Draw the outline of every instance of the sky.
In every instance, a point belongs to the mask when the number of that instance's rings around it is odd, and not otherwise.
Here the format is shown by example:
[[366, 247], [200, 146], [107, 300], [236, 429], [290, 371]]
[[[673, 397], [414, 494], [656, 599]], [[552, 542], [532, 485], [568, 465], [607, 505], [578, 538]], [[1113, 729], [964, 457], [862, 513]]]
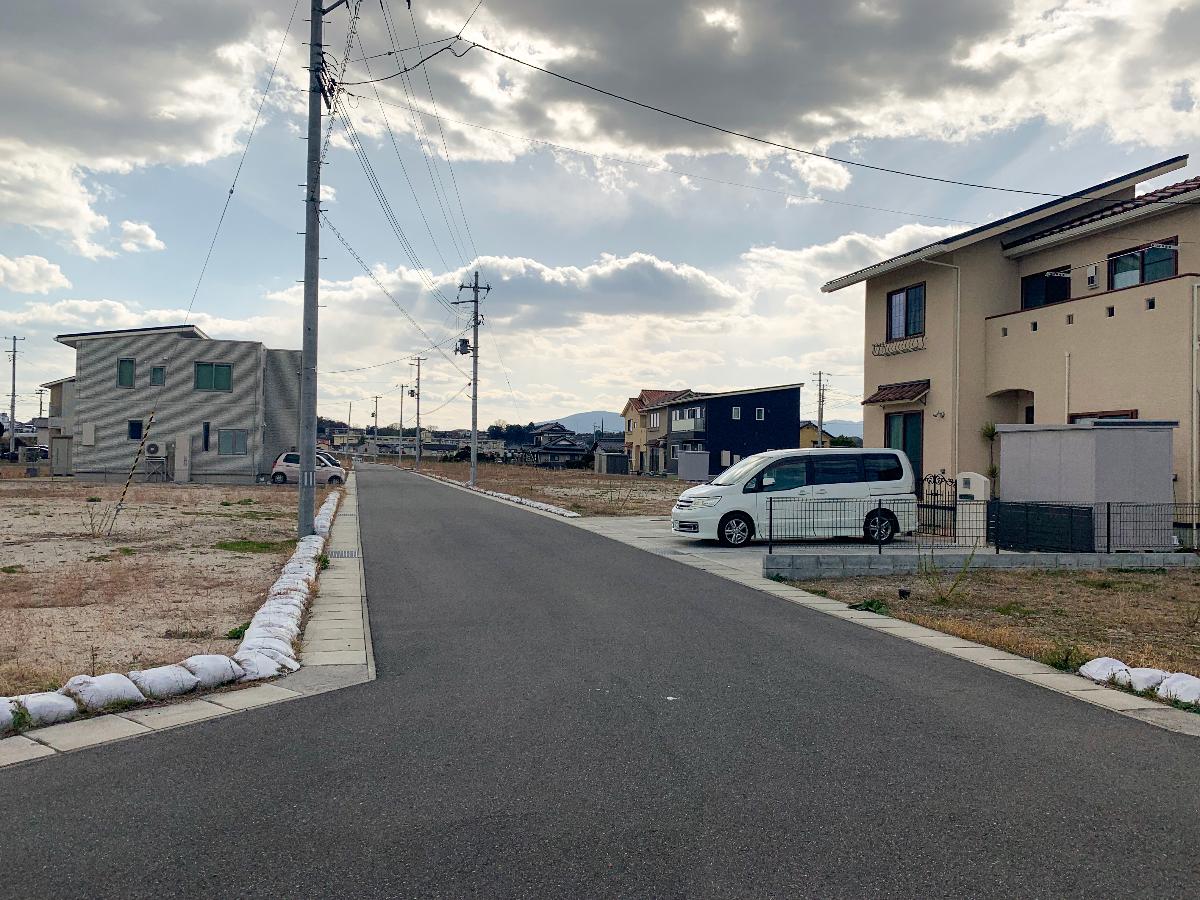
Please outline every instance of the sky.
[[[828, 418], [861, 419], [863, 332], [861, 286], [827, 296], [818, 289], [830, 278], [1033, 204], [1017, 194], [933, 183], [770, 147], [638, 108], [505, 59], [472, 42], [640, 101], [741, 132], [857, 163], [1004, 187], [1067, 193], [1191, 149], [1200, 130], [1200, 0], [1145, 4], [1144, 0], [857, 0], [834, 4], [791, 0], [558, 0], [468, 0], [367, 0], [347, 52], [348, 10], [327, 14], [327, 61], [346, 89], [331, 120], [323, 176], [326, 215], [369, 272], [327, 227], [322, 229], [319, 413], [361, 424], [378, 394], [381, 422], [396, 422], [413, 353], [423, 355], [423, 421], [437, 428], [469, 423], [469, 359], [448, 352], [467, 322], [465, 308], [447, 306], [476, 269], [488, 285], [480, 347], [480, 422], [528, 422], [591, 409], [618, 409], [641, 388], [721, 390], [805, 381], [804, 414], [815, 417], [815, 372], [832, 372]], [[212, 336], [300, 347], [307, 7], [292, 0], [107, 1], [11, 5], [0, 40], [0, 335], [19, 335], [18, 419], [36, 414], [38, 385], [74, 372], [73, 352], [52, 339], [68, 331], [194, 322]], [[357, 140], [390, 213], [376, 196], [355, 148]], [[452, 46], [405, 76], [398, 67]], [[1165, 181], [1197, 175], [1194, 165]]]

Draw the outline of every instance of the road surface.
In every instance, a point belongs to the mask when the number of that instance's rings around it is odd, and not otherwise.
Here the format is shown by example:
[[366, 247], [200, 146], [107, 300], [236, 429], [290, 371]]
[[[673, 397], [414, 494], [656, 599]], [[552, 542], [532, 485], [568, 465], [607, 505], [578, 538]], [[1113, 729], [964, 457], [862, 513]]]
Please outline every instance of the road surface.
[[359, 497], [377, 677], [373, 683], [0, 771], [0, 897], [29, 897], [771, 896], [1195, 896], [1200, 855], [1200, 743], [804, 608], [553, 520], [390, 469], [366, 468], [359, 476]]

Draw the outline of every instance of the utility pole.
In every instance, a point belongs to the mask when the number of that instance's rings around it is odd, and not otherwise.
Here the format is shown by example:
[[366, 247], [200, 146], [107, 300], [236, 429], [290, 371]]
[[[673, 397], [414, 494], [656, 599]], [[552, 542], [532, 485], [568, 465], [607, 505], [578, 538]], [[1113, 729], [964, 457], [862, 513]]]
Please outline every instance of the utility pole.
[[15, 453], [16, 446], [16, 420], [15, 416], [16, 394], [16, 382], [17, 342], [25, 340], [24, 337], [11, 336], [12, 348], [9, 352], [11, 360], [11, 383], [9, 425], [9, 454]]
[[417, 356], [410, 365], [415, 365], [416, 371], [415, 390], [410, 391], [410, 396], [416, 399], [416, 425], [414, 470], [419, 472], [422, 453], [422, 444], [420, 408], [421, 389], [420, 385], [421, 371], [421, 363], [428, 359]]
[[322, 119], [322, 101], [330, 106], [336, 85], [326, 85], [323, 79], [323, 16], [348, 0], [338, 0], [325, 9], [321, 0], [310, 0], [309, 83], [307, 145], [307, 174], [305, 190], [304, 273], [301, 378], [300, 392], [299, 445], [300, 464], [298, 508], [298, 536], [302, 538], [314, 533], [316, 446], [319, 250]]
[[825, 396], [825, 376], [823, 372], [819, 371], [816, 373], [818, 382], [818, 420], [817, 424], [818, 430], [818, 447], [824, 447], [825, 443], [823, 426], [824, 418]]
[[372, 416], [374, 424], [373, 427], [373, 443], [372, 447], [373, 455], [373, 461], [377, 462], [378, 458], [378, 439], [379, 435], [378, 402], [381, 395], [374, 395], [374, 410]]
[[400, 430], [400, 434], [398, 446], [398, 456], [401, 466], [403, 461], [404, 425], [404, 397], [408, 386], [405, 384], [400, 384], [400, 418], [399, 422]]
[[43, 418], [44, 412], [44, 396], [47, 390], [40, 388], [35, 392], [38, 396], [39, 408], [38, 419]]
[[478, 460], [478, 377], [479, 353], [479, 326], [482, 322], [479, 312], [480, 294], [481, 290], [485, 295], [491, 290], [490, 285], [480, 286], [479, 281], [479, 271], [475, 270], [473, 284], [460, 284], [459, 292], [465, 289], [471, 290], [474, 298], [469, 301], [455, 301], [454, 305], [471, 302], [473, 308], [472, 321], [472, 344], [468, 347], [464, 346], [465, 342], [461, 339], [455, 349], [456, 354], [470, 352], [472, 356], [471, 437], [471, 445], [469, 486], [476, 487]]

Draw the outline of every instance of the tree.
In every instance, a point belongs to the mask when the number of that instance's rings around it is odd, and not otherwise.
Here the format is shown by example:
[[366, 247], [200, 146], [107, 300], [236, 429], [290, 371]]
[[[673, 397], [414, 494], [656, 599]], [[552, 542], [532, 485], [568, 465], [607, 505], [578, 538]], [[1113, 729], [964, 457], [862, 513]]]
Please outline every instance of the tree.
[[860, 438], [848, 435], [835, 435], [830, 437], [829, 442], [829, 447], [862, 447], [862, 442]]

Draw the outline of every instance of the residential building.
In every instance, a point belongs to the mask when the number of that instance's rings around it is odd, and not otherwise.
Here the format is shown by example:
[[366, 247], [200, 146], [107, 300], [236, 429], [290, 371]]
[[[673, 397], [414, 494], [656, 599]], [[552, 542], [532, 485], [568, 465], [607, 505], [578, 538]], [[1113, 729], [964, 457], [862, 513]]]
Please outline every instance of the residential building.
[[58, 335], [55, 340], [76, 350], [74, 413], [70, 423], [74, 475], [86, 478], [111, 479], [122, 478], [137, 459], [140, 477], [206, 482], [251, 483], [268, 475], [278, 454], [297, 447], [300, 351], [267, 349], [258, 341], [214, 340], [192, 324]]
[[75, 404], [75, 378], [72, 376], [41, 384], [40, 387], [49, 391], [47, 416], [36, 420], [38, 431], [38, 444], [50, 448], [51, 458], [51, 472], [55, 475], [69, 475], [73, 473], [72, 438]]
[[661, 461], [652, 453], [649, 445], [648, 428], [650, 419], [655, 418], [654, 430], [665, 435], [665, 426], [658, 411], [652, 414], [647, 412], [648, 407], [663, 403], [683, 393], [677, 390], [651, 389], [642, 389], [636, 397], [630, 397], [622, 411], [625, 427], [625, 450], [629, 460], [630, 473], [639, 473], [661, 470]]
[[1200, 177], [1137, 195], [1137, 185], [1186, 166], [1187, 156], [1179, 156], [974, 228], [829, 282], [824, 292], [865, 282], [864, 445], [905, 449], [919, 473], [987, 472], [994, 456], [983, 429], [990, 423], [1066, 424], [1089, 418], [1173, 419], [1182, 422], [1173, 439], [1178, 500], [1197, 499], [1197, 308], [1200, 292]]
[[829, 447], [834, 436], [828, 430], [823, 431], [824, 438], [822, 443], [818, 436], [823, 433], [818, 427], [817, 423], [810, 420], [804, 420], [800, 422], [799, 437], [796, 447], [805, 448], [824, 446]]
[[566, 434], [547, 437], [533, 448], [531, 454], [532, 460], [539, 465], [547, 465], [558, 467], [568, 463], [580, 463], [591, 451], [590, 442], [581, 441], [572, 432]]
[[575, 433], [558, 422], [547, 422], [535, 428], [532, 433], [533, 443], [533, 447], [541, 447], [546, 443], [551, 442], [563, 437], [571, 436]]
[[661, 438], [664, 454], [664, 471], [677, 475], [680, 452], [708, 452], [708, 474], [714, 476], [744, 457], [768, 450], [794, 447], [800, 432], [800, 406], [802, 383], [760, 388], [703, 394], [690, 392], [647, 411], [665, 413], [666, 434]]

